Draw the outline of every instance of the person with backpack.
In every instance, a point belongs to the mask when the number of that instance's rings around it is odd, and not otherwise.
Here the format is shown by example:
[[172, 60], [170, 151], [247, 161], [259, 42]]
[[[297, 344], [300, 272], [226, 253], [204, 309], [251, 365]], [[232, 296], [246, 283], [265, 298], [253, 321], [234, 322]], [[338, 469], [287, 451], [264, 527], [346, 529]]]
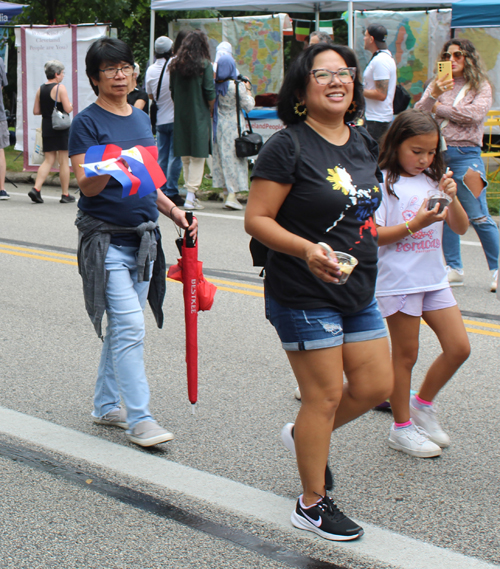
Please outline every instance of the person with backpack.
[[[332, 486], [327, 463], [332, 431], [356, 419], [391, 393], [393, 376], [386, 330], [374, 296], [377, 267], [377, 233], [372, 216], [383, 199], [379, 184], [382, 179], [377, 165], [378, 147], [363, 127], [355, 127], [350, 124], [363, 113], [364, 103], [356, 56], [349, 47], [319, 43], [303, 51], [291, 65], [279, 94], [278, 115], [287, 127], [273, 135], [260, 151], [253, 172], [245, 218], [245, 230], [269, 250], [265, 264], [265, 292], [266, 316], [277, 331], [301, 390], [302, 404], [295, 423], [288, 423], [282, 430], [282, 441], [296, 458], [303, 489], [291, 517], [293, 526], [317, 534], [326, 539], [342, 541], [355, 539], [363, 534], [363, 529], [341, 512], [327, 492]], [[358, 261], [341, 265], [341, 252], [348, 253]], [[345, 273], [351, 273], [344, 285]]]
[[372, 53], [372, 57], [363, 74], [365, 105], [366, 128], [372, 137], [378, 142], [389, 127], [394, 115], [393, 102], [397, 84], [397, 71], [395, 62], [390, 52], [387, 48], [387, 30], [383, 25], [372, 24], [366, 29], [364, 37], [364, 49]]

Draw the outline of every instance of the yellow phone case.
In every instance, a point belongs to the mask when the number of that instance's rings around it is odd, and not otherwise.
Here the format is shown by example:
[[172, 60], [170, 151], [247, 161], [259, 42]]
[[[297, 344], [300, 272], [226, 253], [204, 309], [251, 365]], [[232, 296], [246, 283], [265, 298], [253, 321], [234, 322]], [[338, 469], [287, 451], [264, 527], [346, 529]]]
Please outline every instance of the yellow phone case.
[[443, 79], [447, 74], [447, 79], [452, 79], [452, 66], [451, 61], [439, 61], [438, 64], [438, 79]]

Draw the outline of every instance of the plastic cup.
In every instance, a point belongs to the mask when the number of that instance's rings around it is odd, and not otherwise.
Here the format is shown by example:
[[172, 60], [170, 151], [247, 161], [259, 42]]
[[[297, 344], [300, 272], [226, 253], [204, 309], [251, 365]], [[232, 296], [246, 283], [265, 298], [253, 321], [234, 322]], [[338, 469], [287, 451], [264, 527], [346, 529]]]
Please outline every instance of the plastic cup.
[[335, 251], [335, 255], [340, 266], [341, 274], [339, 278], [339, 282], [332, 284], [341, 285], [346, 283], [350, 275], [358, 263], [357, 259], [351, 255], [343, 252]]
[[435, 208], [438, 203], [439, 205], [438, 214], [443, 212], [444, 208], [450, 204], [452, 200], [447, 194], [438, 190], [428, 190], [428, 201], [427, 208], [429, 211]]

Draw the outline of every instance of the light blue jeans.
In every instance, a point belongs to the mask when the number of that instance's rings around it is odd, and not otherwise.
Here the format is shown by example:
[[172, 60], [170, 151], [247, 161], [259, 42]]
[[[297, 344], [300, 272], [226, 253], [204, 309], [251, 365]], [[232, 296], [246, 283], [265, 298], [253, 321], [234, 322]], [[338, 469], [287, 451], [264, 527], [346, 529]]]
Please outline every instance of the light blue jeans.
[[[489, 213], [486, 197], [487, 181], [484, 165], [481, 156], [481, 149], [477, 147], [449, 147], [445, 153], [445, 160], [447, 165], [453, 172], [453, 178], [457, 184], [457, 197], [468, 215], [469, 219], [481, 242], [490, 271], [498, 269], [499, 247], [499, 229]], [[463, 269], [460, 247], [460, 237], [451, 230], [445, 222], [443, 230], [443, 248], [446, 264], [455, 269]], [[465, 184], [463, 180], [465, 175], [469, 168], [474, 171], [478, 171], [485, 183], [484, 188], [479, 197], [475, 197]]]
[[109, 275], [106, 291], [106, 311], [108, 322], [99, 365], [94, 397], [94, 407], [93, 416], [100, 418], [120, 405], [120, 394], [126, 408], [129, 428], [144, 420], [153, 420], [149, 410], [149, 402], [150, 394], [143, 361], [143, 341], [145, 332], [144, 311], [150, 282], [138, 282], [136, 255], [138, 251], [137, 247], [118, 246], [110, 244], [104, 264]]
[[168, 197], [178, 195], [178, 182], [182, 166], [182, 161], [180, 157], [175, 157], [173, 152], [174, 144], [174, 138], [173, 134], [174, 128], [174, 123], [157, 125], [157, 136], [158, 158], [158, 162], [163, 171], [167, 181], [165, 185], [161, 189]]

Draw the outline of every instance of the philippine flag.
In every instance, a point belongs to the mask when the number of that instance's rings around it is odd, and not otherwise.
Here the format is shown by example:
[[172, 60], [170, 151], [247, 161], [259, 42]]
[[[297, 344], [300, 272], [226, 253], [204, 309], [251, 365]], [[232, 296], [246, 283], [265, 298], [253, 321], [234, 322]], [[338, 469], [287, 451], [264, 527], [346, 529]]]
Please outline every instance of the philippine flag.
[[[138, 193], [139, 197], [143, 197], [155, 191], [165, 183], [166, 179], [157, 161], [158, 152], [155, 146], [146, 148], [139, 146], [124, 150], [113, 144], [92, 146], [86, 151], [83, 167], [87, 177], [91, 177], [103, 175], [110, 175], [123, 186], [122, 198]], [[128, 169], [120, 159], [121, 158], [127, 163]]]

